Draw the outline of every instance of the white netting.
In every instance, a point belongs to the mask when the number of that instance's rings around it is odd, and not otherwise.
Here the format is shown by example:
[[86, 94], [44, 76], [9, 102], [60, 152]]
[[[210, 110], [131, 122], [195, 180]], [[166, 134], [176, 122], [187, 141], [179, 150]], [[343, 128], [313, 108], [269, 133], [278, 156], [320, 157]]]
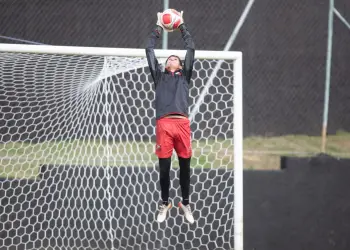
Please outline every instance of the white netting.
[[[2, 180], [0, 184], [1, 203], [0, 212], [0, 246], [31, 249], [151, 249], [231, 249], [233, 244], [233, 61], [224, 61], [217, 72], [212, 84], [191, 124], [193, 149], [191, 188], [191, 197], [196, 223], [190, 226], [176, 208], [172, 208], [165, 224], [157, 224], [155, 217], [160, 198], [157, 159], [154, 153], [155, 126], [154, 87], [144, 58], [0, 53], [0, 176]], [[212, 73], [217, 60], [196, 60], [190, 91], [190, 111]], [[172, 184], [170, 197], [176, 205], [181, 196], [178, 179], [178, 160], [173, 156], [171, 176]]]

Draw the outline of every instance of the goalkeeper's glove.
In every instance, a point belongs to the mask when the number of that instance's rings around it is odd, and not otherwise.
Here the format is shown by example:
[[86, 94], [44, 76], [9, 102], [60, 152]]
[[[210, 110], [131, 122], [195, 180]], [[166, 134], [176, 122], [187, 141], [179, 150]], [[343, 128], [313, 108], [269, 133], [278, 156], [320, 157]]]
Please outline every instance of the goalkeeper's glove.
[[157, 15], [157, 21], [156, 25], [161, 27], [163, 30], [164, 28], [161, 22], [162, 14], [163, 13], [158, 12]]
[[178, 30], [179, 28], [183, 23], [184, 25], [183, 12], [182, 10], [179, 14], [180, 18], [180, 21], [177, 27]]

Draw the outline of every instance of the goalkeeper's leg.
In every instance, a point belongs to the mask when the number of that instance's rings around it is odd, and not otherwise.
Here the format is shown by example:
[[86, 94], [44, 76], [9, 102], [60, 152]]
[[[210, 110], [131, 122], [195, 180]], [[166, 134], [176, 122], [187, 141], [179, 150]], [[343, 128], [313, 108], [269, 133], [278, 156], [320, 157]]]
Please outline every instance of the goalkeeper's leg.
[[156, 153], [158, 157], [159, 161], [159, 180], [161, 191], [162, 204], [160, 206], [159, 211], [157, 217], [157, 222], [163, 222], [166, 218], [168, 210], [173, 206], [169, 200], [170, 178], [171, 157], [174, 145], [173, 144], [173, 139], [171, 135], [168, 130], [167, 121], [162, 119], [157, 121], [156, 134], [157, 145], [156, 146]]
[[161, 192], [162, 204], [164, 205], [168, 205], [169, 201], [169, 197], [170, 181], [170, 171], [171, 163], [171, 159], [170, 157], [168, 158], [159, 158], [159, 162], [160, 174], [159, 173], [160, 181]]
[[171, 207], [172, 206], [170, 202], [169, 203], [169, 198], [170, 178], [170, 174], [171, 158], [159, 158], [159, 181], [161, 190], [162, 200], [162, 204], [160, 205], [158, 214], [157, 219], [158, 222], [163, 222], [166, 218], [168, 211]]
[[183, 158], [179, 157], [180, 175], [179, 179], [180, 179], [181, 192], [182, 196], [182, 204], [186, 206], [187, 205], [189, 204], [190, 183], [190, 162], [191, 158]]
[[190, 186], [190, 164], [191, 158], [185, 158], [179, 157], [180, 173], [180, 182], [182, 197], [182, 202], [179, 203], [179, 207], [183, 210], [185, 217], [186, 218], [188, 222], [193, 223], [194, 221], [193, 215], [191, 209], [189, 202]]
[[182, 197], [182, 202], [179, 203], [179, 207], [181, 208], [184, 213], [186, 220], [193, 224], [194, 220], [189, 202], [190, 190], [190, 178], [191, 173], [190, 166], [192, 153], [191, 144], [191, 138], [190, 123], [188, 119], [182, 119], [177, 122], [177, 131], [178, 131], [174, 145], [176, 151], [179, 159], [180, 173], [180, 182]]
[[166, 218], [168, 210], [172, 207], [172, 205], [169, 201], [169, 196], [170, 180], [170, 176], [171, 158], [159, 158], [160, 177], [161, 195], [162, 199], [162, 203], [160, 206], [157, 218], [158, 223], [159, 222], [163, 222]]

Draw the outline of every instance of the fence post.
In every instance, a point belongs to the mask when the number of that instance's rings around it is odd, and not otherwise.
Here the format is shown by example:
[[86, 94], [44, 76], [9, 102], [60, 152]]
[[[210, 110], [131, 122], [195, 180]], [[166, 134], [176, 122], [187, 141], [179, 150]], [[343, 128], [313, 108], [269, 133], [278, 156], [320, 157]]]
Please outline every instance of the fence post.
[[[167, 32], [163, 32], [162, 39], [163, 37], [162, 42], [162, 49], [168, 49], [168, 34]], [[169, 1], [171, 0], [163, 0], [163, 10], [165, 10], [169, 8]]]
[[322, 139], [321, 152], [324, 153], [326, 152], [327, 126], [328, 122], [329, 103], [330, 87], [331, 69], [332, 53], [332, 49], [333, 27], [334, 5], [334, 0], [330, 0], [329, 3], [328, 29], [327, 55], [326, 64], [325, 90], [324, 95], [324, 107], [323, 114], [322, 135]]

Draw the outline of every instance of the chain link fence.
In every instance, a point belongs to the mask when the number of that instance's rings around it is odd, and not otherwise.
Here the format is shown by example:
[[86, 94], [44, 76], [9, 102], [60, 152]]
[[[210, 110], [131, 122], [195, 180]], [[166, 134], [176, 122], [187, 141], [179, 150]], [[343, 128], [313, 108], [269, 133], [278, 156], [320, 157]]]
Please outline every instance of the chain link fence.
[[[261, 168], [278, 168], [280, 155], [307, 155], [321, 152], [321, 136], [325, 97], [325, 86], [329, 6], [328, 1], [276, 0], [254, 1], [247, 16], [243, 20], [243, 24], [230, 50], [242, 51], [244, 56], [244, 125], [245, 147], [245, 166], [248, 168], [259, 161]], [[36, 0], [30, 1], [0, 0], [0, 43], [40, 43], [54, 45], [93, 46], [108, 47], [143, 48], [148, 34], [156, 22], [156, 13], [163, 10], [163, 0], [151, 1], [121, 0], [116, 1], [76, 0]], [[328, 125], [327, 129], [328, 133], [326, 152], [333, 155], [350, 157], [350, 115], [348, 74], [350, 51], [350, 28], [336, 15], [333, 22], [333, 37]], [[192, 33], [198, 50], [223, 50], [249, 1], [235, 1], [169, 0], [169, 7], [184, 11], [184, 18]], [[345, 20], [350, 21], [350, 3], [346, 0], [338, 0], [335, 7]], [[168, 49], [183, 49], [183, 43], [178, 33], [174, 32], [168, 34]], [[161, 38], [157, 47], [162, 48]]]

